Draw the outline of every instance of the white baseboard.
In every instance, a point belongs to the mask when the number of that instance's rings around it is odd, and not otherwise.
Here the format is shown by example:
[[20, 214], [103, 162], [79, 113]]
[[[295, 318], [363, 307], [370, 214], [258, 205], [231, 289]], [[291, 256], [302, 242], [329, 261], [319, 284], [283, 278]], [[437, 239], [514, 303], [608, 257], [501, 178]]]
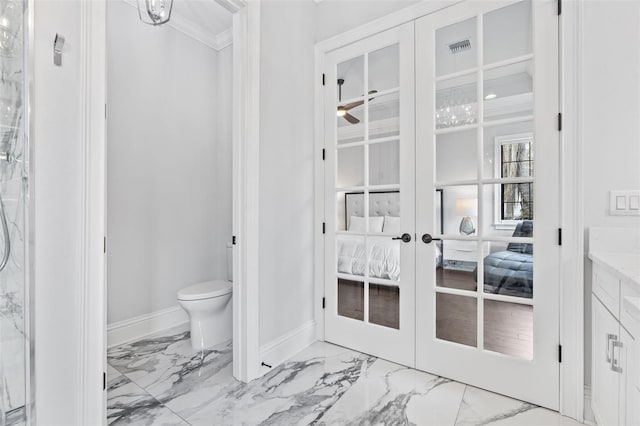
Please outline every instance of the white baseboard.
[[271, 368], [263, 366], [260, 368], [259, 375], [262, 376], [291, 357], [309, 346], [316, 341], [315, 331], [315, 320], [310, 320], [299, 327], [260, 347], [260, 361], [271, 366]]
[[134, 341], [148, 335], [174, 327], [188, 322], [189, 318], [187, 314], [179, 305], [173, 307], [143, 315], [111, 324], [107, 325], [107, 347], [109, 348]]
[[584, 385], [584, 424], [595, 426], [597, 425], [596, 419], [592, 409], [591, 402], [591, 385]]

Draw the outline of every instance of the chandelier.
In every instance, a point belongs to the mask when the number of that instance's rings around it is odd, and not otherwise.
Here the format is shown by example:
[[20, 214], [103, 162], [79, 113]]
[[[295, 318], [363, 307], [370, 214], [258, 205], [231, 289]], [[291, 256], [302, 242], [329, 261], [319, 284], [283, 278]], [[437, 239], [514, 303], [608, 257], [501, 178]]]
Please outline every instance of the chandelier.
[[137, 0], [138, 9], [140, 20], [147, 24], [157, 26], [165, 23], [169, 21], [171, 15], [173, 0]]

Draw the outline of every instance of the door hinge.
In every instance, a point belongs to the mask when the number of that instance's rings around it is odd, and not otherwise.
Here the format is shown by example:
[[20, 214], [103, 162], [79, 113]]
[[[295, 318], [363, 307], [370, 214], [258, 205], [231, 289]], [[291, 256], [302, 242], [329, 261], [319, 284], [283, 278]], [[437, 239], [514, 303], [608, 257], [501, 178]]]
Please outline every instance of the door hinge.
[[326, 305], [326, 300], [324, 296], [322, 299], [322, 309], [325, 309]]
[[103, 372], [103, 390], [106, 390], [106, 372]]
[[562, 345], [559, 345], [558, 350], [558, 362], [561, 363], [562, 363]]
[[558, 113], [558, 131], [562, 131], [562, 113]]
[[236, 241], [237, 241], [235, 234], [233, 237], [232, 235], [232, 245], [236, 245]]
[[558, 231], [558, 245], [561, 246], [562, 246], [562, 228], [559, 228]]
[[104, 109], [105, 116], [105, 120], [107, 117], [107, 105], [105, 102], [105, 111]]
[[562, 0], [557, 0], [557, 10], [558, 16], [560, 16], [562, 12]]
[[103, 253], [106, 254], [107, 246], [107, 240], [105, 235], [103, 238]]
[[322, 152], [322, 160], [324, 161], [326, 158], [326, 151], [323, 147]]
[[322, 77], [322, 85], [325, 86], [325, 75], [323, 72]]
[[326, 232], [326, 224], [324, 221], [322, 224], [322, 233], [325, 234]]

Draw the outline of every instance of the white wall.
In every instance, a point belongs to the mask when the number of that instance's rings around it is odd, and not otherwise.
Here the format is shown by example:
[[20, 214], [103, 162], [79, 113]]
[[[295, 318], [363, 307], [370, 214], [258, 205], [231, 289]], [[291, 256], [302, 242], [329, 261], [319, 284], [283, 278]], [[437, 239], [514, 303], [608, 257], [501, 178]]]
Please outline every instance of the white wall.
[[[640, 189], [640, 94], [640, 49], [628, 47], [627, 43], [637, 46], [640, 41], [640, 3], [627, 1], [584, 1], [584, 17], [582, 82], [584, 111], [582, 128], [583, 140], [584, 206], [585, 244], [588, 240], [588, 228], [594, 226], [625, 227], [640, 227], [640, 217], [608, 216], [609, 190]], [[591, 346], [591, 262], [585, 257], [585, 382], [590, 384]], [[589, 251], [585, 246], [585, 256]]]
[[316, 41], [321, 41], [367, 23], [381, 17], [413, 4], [418, 3], [418, 0], [325, 0], [317, 4], [316, 31]]
[[184, 286], [211, 279], [226, 279], [226, 243], [231, 237], [231, 184], [230, 85], [231, 61], [230, 48], [219, 53], [168, 26], [154, 27], [140, 23], [135, 8], [116, 0], [108, 4], [107, 20], [108, 106], [107, 168], [108, 182], [108, 323], [113, 323], [177, 305], [176, 292]]
[[313, 163], [314, 127], [313, 122], [314, 84], [313, 80], [314, 64], [313, 47], [315, 40], [315, 2], [269, 1], [261, 5], [261, 37], [260, 176], [260, 341], [262, 346], [313, 318], [313, 233], [314, 229], [313, 218]]
[[314, 95], [314, 46], [315, 42], [354, 28], [367, 22], [411, 4], [416, 1], [325, 1], [317, 4], [311, 1], [296, 2], [272, 0], [261, 4], [261, 32], [260, 183], [260, 344], [266, 344], [313, 319], [313, 237], [321, 225], [313, 223]]
[[[36, 369], [36, 406], [38, 423], [49, 425], [78, 424], [80, 368], [79, 350], [81, 339], [81, 312], [76, 307], [81, 305], [83, 280], [81, 266], [82, 247], [83, 137], [81, 130], [82, 98], [80, 32], [80, 2], [43, 1], [37, 3], [35, 9], [35, 47], [34, 86], [35, 102], [34, 110], [35, 130], [30, 142], [36, 144], [35, 161], [37, 169], [35, 175], [35, 249], [34, 258], [37, 262], [35, 273]], [[57, 31], [67, 39], [62, 67], [54, 67], [52, 57], [52, 44]]]

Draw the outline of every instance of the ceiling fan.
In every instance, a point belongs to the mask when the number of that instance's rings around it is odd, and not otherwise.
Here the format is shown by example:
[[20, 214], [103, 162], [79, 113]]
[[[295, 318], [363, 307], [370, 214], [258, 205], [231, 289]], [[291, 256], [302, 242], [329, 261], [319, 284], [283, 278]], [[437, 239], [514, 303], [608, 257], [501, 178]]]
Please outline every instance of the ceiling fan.
[[[352, 124], [356, 124], [360, 122], [360, 120], [348, 112], [352, 109], [364, 104], [364, 100], [362, 100], [343, 105], [339, 105], [337, 109], [337, 115], [343, 118]], [[338, 79], [337, 82], [339, 86], [339, 102], [341, 102], [341, 94], [342, 86], [344, 83], [344, 79]], [[370, 95], [378, 92], [377, 90], [372, 90], [367, 93]], [[367, 100], [370, 101], [374, 99], [373, 97]]]

